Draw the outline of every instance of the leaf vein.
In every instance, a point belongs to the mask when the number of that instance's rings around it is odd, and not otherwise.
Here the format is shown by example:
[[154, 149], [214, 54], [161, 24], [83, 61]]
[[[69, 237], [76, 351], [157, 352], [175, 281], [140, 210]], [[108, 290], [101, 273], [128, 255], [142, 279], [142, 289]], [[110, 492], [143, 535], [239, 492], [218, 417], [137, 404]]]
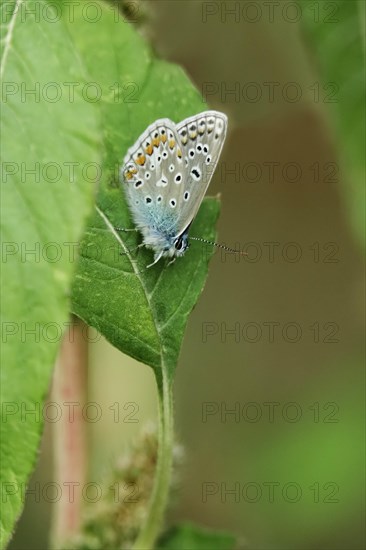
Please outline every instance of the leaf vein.
[[2, 57], [1, 59], [0, 78], [2, 78], [5, 67], [6, 62], [9, 52], [11, 44], [11, 41], [14, 30], [17, 14], [20, 6], [23, 0], [16, 0], [16, 2], [12, 16], [8, 26], [8, 31], [5, 37], [4, 42], [4, 47]]

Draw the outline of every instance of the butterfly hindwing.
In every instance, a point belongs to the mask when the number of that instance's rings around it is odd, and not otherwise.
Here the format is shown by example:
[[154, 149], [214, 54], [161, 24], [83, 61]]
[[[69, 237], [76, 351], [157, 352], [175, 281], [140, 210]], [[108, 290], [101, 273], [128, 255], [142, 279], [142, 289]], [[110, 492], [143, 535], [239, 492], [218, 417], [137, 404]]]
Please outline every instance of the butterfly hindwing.
[[183, 179], [183, 159], [175, 124], [170, 119], [162, 119], [157, 121], [148, 128], [126, 155], [124, 161], [123, 175], [128, 203], [131, 209], [135, 222], [138, 226], [153, 225], [167, 231], [175, 231], [179, 214], [178, 205], [180, 198], [180, 188], [173, 184], [177, 174], [181, 173]]

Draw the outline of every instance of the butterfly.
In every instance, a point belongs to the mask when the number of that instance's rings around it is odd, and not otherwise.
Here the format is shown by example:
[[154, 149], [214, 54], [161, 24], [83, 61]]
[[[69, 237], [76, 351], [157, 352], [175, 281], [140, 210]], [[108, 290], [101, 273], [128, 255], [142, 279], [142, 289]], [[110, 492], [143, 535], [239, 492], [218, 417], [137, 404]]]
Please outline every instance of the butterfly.
[[129, 150], [125, 156], [121, 170], [121, 180], [135, 226], [142, 233], [143, 239], [142, 245], [154, 250], [154, 261], [147, 268], [155, 264], [163, 257], [177, 258], [183, 255], [189, 246], [188, 233], [191, 225], [198, 211], [218, 161], [225, 140], [227, 128], [227, 118], [225, 114], [211, 110], [190, 117], [176, 124], [168, 118], [158, 120], [151, 124]]

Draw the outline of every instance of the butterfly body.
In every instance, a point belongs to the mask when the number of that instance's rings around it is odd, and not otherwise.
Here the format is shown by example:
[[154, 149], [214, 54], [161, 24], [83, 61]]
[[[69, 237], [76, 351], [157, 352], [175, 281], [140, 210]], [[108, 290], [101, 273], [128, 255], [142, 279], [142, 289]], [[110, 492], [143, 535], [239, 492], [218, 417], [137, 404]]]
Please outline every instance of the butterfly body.
[[166, 256], [175, 258], [183, 255], [189, 246], [188, 237], [189, 228], [199, 208], [219, 158], [226, 135], [227, 118], [224, 114], [214, 111], [207, 111], [184, 120], [178, 125], [168, 119], [161, 119], [150, 125], [133, 146], [127, 151], [121, 171], [121, 177], [132, 216], [136, 226], [142, 233], [144, 245], [154, 250], [154, 263]]
[[189, 245], [188, 240], [188, 231], [177, 236], [177, 229], [172, 232], [170, 225], [163, 222], [155, 226], [140, 226], [140, 229], [143, 236], [143, 243], [149, 248], [153, 249], [155, 252], [155, 261], [157, 257], [172, 257], [176, 256], [178, 257], [184, 254]]

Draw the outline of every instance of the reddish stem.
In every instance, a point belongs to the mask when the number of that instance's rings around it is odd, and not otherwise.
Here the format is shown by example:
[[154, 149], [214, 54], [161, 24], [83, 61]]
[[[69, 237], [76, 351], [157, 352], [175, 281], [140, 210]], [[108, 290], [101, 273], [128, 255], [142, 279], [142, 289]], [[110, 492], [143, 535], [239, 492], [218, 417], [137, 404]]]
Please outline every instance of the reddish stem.
[[71, 327], [65, 332], [58, 359], [56, 363], [52, 395], [52, 400], [58, 404], [62, 411], [61, 419], [54, 424], [53, 438], [54, 442], [54, 464], [55, 480], [58, 484], [61, 497], [54, 506], [52, 532], [52, 547], [57, 548], [62, 548], [64, 543], [79, 532], [81, 525], [81, 514], [83, 502], [82, 493], [87, 474], [86, 423], [83, 417], [82, 413], [86, 398], [87, 368], [88, 351], [87, 346], [87, 326], [74, 316]]

